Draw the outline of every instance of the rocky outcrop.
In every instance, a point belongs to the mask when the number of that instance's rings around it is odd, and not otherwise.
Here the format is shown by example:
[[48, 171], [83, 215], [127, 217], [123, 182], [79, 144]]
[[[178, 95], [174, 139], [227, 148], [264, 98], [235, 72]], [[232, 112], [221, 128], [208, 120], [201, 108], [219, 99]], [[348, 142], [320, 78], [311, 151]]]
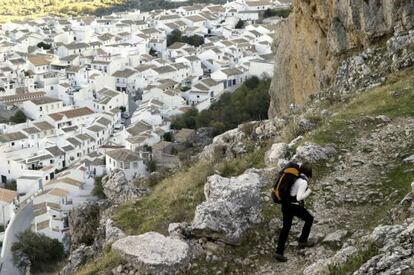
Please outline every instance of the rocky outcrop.
[[136, 236], [129, 236], [121, 239], [112, 244], [112, 250], [119, 252], [128, 262], [132, 263], [137, 273], [131, 273], [134, 274], [174, 274], [178, 269], [189, 261], [190, 257], [189, 245], [186, 242], [168, 237], [166, 237], [161, 234], [154, 232], [149, 232], [144, 234]]
[[[287, 20], [279, 24], [275, 37], [275, 58], [274, 75], [270, 91], [271, 103], [268, 116], [273, 117], [278, 114], [286, 114], [291, 104], [303, 104], [309, 96], [334, 84], [336, 80], [336, 72], [342, 61], [349, 55], [370, 47], [379, 41], [395, 34], [401, 37], [388, 43], [389, 51], [400, 51], [403, 45], [409, 43], [411, 38], [407, 31], [413, 29], [414, 23], [414, 3], [409, 0], [394, 1], [384, 0], [372, 1], [338, 0], [294, 0], [292, 13]], [[401, 59], [402, 64], [411, 62], [410, 59]], [[372, 73], [365, 69], [366, 74]], [[362, 59], [354, 60], [360, 63]]]
[[69, 219], [69, 224], [71, 239], [71, 244], [72, 248], [76, 248], [82, 244], [91, 245], [93, 242], [97, 232], [97, 228], [99, 224], [100, 207], [97, 202], [91, 202], [87, 203], [84, 203], [75, 208], [70, 212]]
[[210, 145], [206, 146], [199, 155], [199, 159], [210, 160], [215, 159], [227, 158], [229, 159], [246, 153], [251, 150], [251, 147], [254, 146], [262, 141], [276, 136], [280, 134], [279, 132], [285, 124], [285, 120], [276, 118], [263, 121], [254, 121], [239, 125], [238, 128], [233, 129], [226, 132], [215, 137]]
[[197, 206], [194, 219], [191, 225], [192, 234], [201, 237], [208, 237], [216, 240], [220, 240], [227, 243], [236, 244], [240, 242], [243, 235], [248, 228], [253, 224], [261, 222], [260, 215], [260, 193], [263, 182], [261, 182], [260, 177], [257, 173], [252, 173], [248, 172], [238, 177], [232, 178], [226, 178], [216, 175], [209, 177], [204, 189], [206, 201]]
[[66, 266], [62, 269], [61, 274], [65, 275], [68, 274], [74, 274], [81, 265], [85, 264], [88, 260], [93, 258], [94, 256], [94, 252], [91, 246], [86, 246], [83, 244], [76, 249], [77, 250], [72, 251], [70, 255]]
[[140, 196], [145, 190], [140, 189], [132, 183], [127, 180], [123, 171], [119, 169], [116, 169], [110, 174], [102, 178], [103, 191], [108, 200], [113, 204], [119, 204], [128, 201], [135, 200], [140, 197]]
[[336, 154], [336, 150], [333, 145], [328, 145], [324, 147], [316, 144], [312, 144], [308, 143], [306, 144], [298, 147], [296, 151], [296, 153], [293, 158], [295, 160], [303, 162], [316, 163], [321, 161], [325, 161]]
[[288, 145], [285, 143], [274, 143], [271, 148], [266, 152], [265, 157], [265, 163], [270, 166], [271, 165], [275, 166], [276, 165], [278, 164], [279, 160], [285, 157], [287, 153], [288, 149]]

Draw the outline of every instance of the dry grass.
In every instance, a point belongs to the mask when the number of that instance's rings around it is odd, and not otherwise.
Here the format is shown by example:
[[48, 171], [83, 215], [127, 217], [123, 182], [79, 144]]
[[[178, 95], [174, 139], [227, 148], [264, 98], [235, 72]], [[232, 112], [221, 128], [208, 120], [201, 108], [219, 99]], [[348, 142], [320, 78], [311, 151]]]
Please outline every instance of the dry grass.
[[76, 272], [76, 275], [97, 275], [112, 274], [111, 270], [121, 264], [125, 263], [125, 262], [118, 253], [117, 253], [113, 251], [104, 251], [103, 255], [95, 260], [90, 262], [83, 266], [80, 270]]

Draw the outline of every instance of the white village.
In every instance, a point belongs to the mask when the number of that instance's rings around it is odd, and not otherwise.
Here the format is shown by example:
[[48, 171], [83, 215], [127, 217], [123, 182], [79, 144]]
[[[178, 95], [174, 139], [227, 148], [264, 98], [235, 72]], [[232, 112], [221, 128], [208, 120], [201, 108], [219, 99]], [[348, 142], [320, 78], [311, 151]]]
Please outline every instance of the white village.
[[[159, 167], [172, 168], [180, 165], [178, 158], [171, 151], [172, 142], [163, 140], [164, 134], [170, 132], [171, 118], [194, 108], [200, 111], [208, 109], [224, 93], [231, 93], [252, 75], [260, 78], [271, 77], [273, 70], [272, 44], [275, 22], [262, 22], [261, 15], [267, 9], [286, 8], [286, 4], [271, 0], [246, 1], [237, 0], [221, 5], [201, 5], [185, 6], [171, 10], [159, 10], [148, 12], [132, 11], [116, 13], [101, 17], [88, 16], [64, 18], [49, 16], [34, 20], [4, 24], [0, 30], [0, 116], [6, 119], [23, 112], [27, 121], [20, 123], [0, 123], [0, 172], [2, 188], [0, 188], [0, 220], [3, 242], [2, 257], [5, 252], [7, 237], [16, 219], [23, 213], [31, 230], [63, 242], [69, 233], [67, 218], [70, 211], [82, 202], [94, 199], [92, 193], [96, 178], [104, 176], [119, 167], [130, 181], [149, 175], [148, 162], [154, 160]], [[195, 35], [204, 38], [204, 43], [196, 46], [177, 41], [168, 45], [168, 37], [173, 33], [188, 37]], [[183, 129], [173, 132], [176, 143], [186, 145], [195, 130]], [[6, 187], [14, 184], [16, 191]], [[244, 23], [242, 29], [236, 25]]]

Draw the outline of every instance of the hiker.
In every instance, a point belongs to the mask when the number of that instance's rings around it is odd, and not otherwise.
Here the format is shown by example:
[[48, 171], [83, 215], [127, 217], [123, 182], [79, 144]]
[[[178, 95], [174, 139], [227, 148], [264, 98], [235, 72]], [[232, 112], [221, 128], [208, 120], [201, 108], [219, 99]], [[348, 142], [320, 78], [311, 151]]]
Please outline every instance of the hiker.
[[[300, 166], [295, 163], [289, 163], [280, 173], [278, 181], [275, 186], [274, 192], [278, 198], [275, 198], [281, 205], [283, 216], [283, 227], [280, 233], [275, 258], [281, 262], [286, 262], [287, 258], [284, 256], [285, 244], [287, 240], [292, 223], [293, 217], [297, 217], [301, 219], [305, 222], [301, 235], [298, 241], [299, 248], [310, 247], [314, 245], [314, 243], [308, 239], [314, 219], [312, 215], [308, 212], [304, 206], [304, 200], [312, 193], [308, 186], [310, 177], [312, 179], [312, 168], [310, 164], [304, 163]], [[283, 192], [287, 193], [283, 198]], [[289, 179], [292, 183], [288, 183]]]

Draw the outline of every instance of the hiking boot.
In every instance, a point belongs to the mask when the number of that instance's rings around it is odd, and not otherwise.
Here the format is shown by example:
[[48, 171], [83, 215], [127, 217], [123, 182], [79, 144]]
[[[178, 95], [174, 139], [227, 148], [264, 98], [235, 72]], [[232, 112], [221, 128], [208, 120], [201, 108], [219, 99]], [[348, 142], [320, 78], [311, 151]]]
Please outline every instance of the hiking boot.
[[275, 256], [276, 260], [280, 262], [286, 262], [288, 259], [284, 256], [280, 254], [276, 253]]
[[300, 242], [299, 240], [298, 244], [298, 248], [303, 248], [312, 247], [316, 244], [315, 243], [313, 240], [309, 240], [306, 242]]

